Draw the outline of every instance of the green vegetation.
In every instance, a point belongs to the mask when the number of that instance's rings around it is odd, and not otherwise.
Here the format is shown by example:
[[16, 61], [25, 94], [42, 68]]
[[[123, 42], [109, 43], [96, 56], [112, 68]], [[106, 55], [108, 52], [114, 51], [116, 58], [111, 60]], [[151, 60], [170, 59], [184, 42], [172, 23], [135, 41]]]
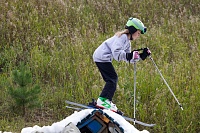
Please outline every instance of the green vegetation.
[[38, 98], [41, 91], [40, 87], [37, 85], [33, 86], [35, 87], [30, 87], [33, 85], [28, 85], [32, 83], [32, 77], [30, 71], [26, 68], [25, 64], [22, 63], [20, 66], [20, 70], [14, 70], [12, 73], [13, 77], [13, 82], [15, 83], [14, 87], [10, 87], [8, 88], [8, 92], [13, 99], [14, 99], [15, 103], [14, 109], [17, 109], [19, 112], [20, 110], [22, 111], [22, 115], [25, 116], [26, 112], [26, 108], [28, 107], [30, 109], [35, 107], [39, 107], [40, 105]]
[[[195, 133], [200, 131], [200, 89], [200, 72], [199, 74], [200, 66], [200, 13], [199, 15], [200, 5], [199, 0], [181, 0], [177, 1], [169, 0], [142, 0], [138, 1], [124, 0], [53, 0], [1, 0], [0, 3], [0, 96], [0, 131], [11, 131], [20, 132], [23, 127], [37, 125], [51, 125], [53, 122], [62, 120], [74, 111], [65, 109], [65, 99], [85, 103], [89, 102], [92, 98], [97, 98], [102, 89], [104, 83], [92, 59], [92, 55], [94, 51], [106, 38], [110, 37], [117, 31], [123, 29], [126, 22], [129, 17], [138, 17], [148, 28], [148, 33], [136, 41], [132, 42], [132, 47], [136, 49], [147, 46], [151, 49], [153, 58], [178, 99], [183, 106], [183, 112], [179, 107], [150, 60], [140, 61], [137, 65], [137, 106], [136, 117], [140, 120], [149, 123], [156, 123], [157, 127], [149, 128], [136, 125], [139, 130], [145, 129], [154, 133]], [[42, 103], [41, 107], [27, 111], [25, 118], [14, 111], [12, 99], [8, 93], [8, 87], [12, 85], [11, 72], [20, 68], [21, 61], [30, 67], [30, 71], [32, 75], [32, 84], [37, 84], [42, 88], [39, 99]], [[114, 65], [119, 76], [119, 82], [117, 91], [114, 97], [114, 101], [128, 116], [133, 117], [133, 65], [122, 62], [117, 64], [114, 60]]]

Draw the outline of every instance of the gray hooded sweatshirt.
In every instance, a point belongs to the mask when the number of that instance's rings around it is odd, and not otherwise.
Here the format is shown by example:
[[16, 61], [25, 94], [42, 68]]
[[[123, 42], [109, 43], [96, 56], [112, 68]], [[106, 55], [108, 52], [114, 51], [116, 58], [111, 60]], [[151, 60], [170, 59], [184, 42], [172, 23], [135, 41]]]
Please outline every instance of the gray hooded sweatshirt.
[[131, 45], [130, 41], [127, 36], [126, 34], [123, 34], [119, 37], [115, 35], [112, 37], [104, 41], [95, 51], [93, 55], [93, 58], [94, 62], [112, 62], [113, 58], [117, 61], [127, 61], [126, 57], [126, 53], [130, 53], [131, 51]]

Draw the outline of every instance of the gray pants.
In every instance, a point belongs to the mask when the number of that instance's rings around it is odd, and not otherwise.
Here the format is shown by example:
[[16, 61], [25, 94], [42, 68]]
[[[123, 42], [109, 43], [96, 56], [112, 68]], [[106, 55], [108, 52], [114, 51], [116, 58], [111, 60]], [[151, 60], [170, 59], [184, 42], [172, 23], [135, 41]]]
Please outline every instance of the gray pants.
[[111, 62], [95, 62], [103, 78], [106, 83], [100, 95], [100, 97], [103, 97], [109, 99], [111, 102], [112, 100], [112, 99], [116, 90], [118, 80], [118, 76]]

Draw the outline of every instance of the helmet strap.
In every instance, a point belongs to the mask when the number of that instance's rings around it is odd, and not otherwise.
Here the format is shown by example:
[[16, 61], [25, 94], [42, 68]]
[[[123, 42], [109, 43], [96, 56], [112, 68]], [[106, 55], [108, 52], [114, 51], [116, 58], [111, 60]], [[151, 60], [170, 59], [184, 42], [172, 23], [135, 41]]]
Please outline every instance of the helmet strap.
[[132, 34], [130, 32], [130, 40], [133, 40]]

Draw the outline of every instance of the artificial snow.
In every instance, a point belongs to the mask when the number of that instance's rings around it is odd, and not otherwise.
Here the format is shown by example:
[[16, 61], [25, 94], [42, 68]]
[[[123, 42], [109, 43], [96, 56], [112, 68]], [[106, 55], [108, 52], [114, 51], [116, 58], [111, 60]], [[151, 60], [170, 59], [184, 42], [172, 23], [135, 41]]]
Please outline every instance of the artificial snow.
[[[88, 115], [92, 113], [91, 112], [95, 109], [86, 109], [79, 112], [76, 111], [71, 115], [62, 120], [62, 121], [54, 123], [50, 126], [46, 126], [40, 127], [36, 125], [32, 127], [27, 127], [22, 129], [21, 132], [22, 133], [59, 133], [63, 130], [65, 126], [72, 122], [75, 125], [83, 119]], [[114, 119], [114, 121], [118, 123], [124, 130], [124, 133], [150, 133], [146, 130], [140, 131], [137, 129], [123, 118], [123, 117], [118, 114], [115, 113], [109, 110], [103, 110], [104, 114], [105, 113]]]

